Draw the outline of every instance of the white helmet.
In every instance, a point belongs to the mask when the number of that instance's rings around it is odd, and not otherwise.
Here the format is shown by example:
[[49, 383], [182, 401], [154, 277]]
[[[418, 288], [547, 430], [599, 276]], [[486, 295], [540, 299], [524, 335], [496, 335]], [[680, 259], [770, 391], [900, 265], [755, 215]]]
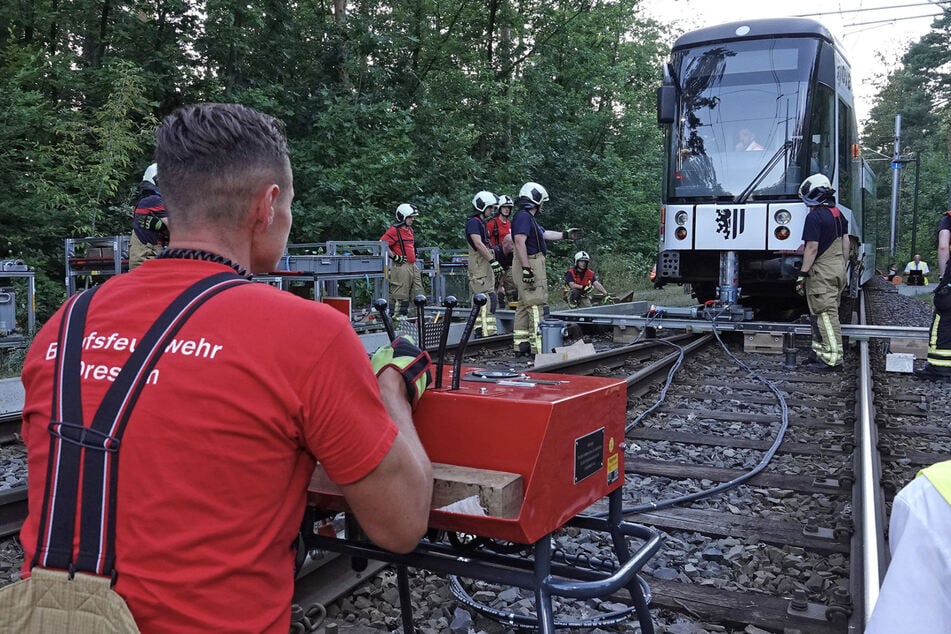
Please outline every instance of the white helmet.
[[514, 203], [513, 199], [507, 195], [500, 195], [498, 205], [500, 207], [513, 207]]
[[811, 175], [805, 180], [801, 184], [798, 191], [800, 197], [807, 206], [816, 206], [826, 204], [834, 204], [835, 200], [834, 198], [835, 190], [831, 187], [831, 183], [827, 177], [820, 173]]
[[419, 216], [418, 208], [415, 205], [404, 203], [398, 206], [395, 213], [396, 220], [401, 223], [406, 221], [407, 218]]
[[142, 177], [142, 181], [146, 181], [155, 185], [155, 179], [157, 176], [157, 164], [153, 163], [146, 169]]
[[475, 195], [472, 200], [472, 204], [476, 211], [483, 213], [490, 207], [498, 206], [498, 198], [492, 192], [486, 191], [481, 191]]
[[583, 260], [589, 262], [590, 262], [590, 258], [589, 254], [585, 251], [578, 251], [574, 257], [574, 262], [576, 266], [579, 261]]
[[537, 206], [549, 200], [547, 190], [540, 184], [533, 182], [527, 182], [522, 187], [519, 193], [519, 197], [527, 199]]

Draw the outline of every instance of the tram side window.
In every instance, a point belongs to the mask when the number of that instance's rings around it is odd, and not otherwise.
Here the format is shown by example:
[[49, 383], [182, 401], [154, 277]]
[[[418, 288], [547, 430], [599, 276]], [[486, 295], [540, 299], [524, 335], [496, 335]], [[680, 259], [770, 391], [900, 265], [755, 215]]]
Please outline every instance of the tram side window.
[[840, 99], [839, 104], [839, 115], [838, 162], [839, 168], [837, 194], [837, 199], [840, 204], [853, 210], [853, 189], [854, 177], [858, 175], [852, 173], [857, 167], [857, 161], [853, 160], [851, 153], [853, 144], [857, 142], [853, 133], [855, 127], [852, 109]]
[[834, 91], [824, 84], [818, 84], [814, 99], [810, 125], [809, 174], [822, 173], [832, 180], [835, 161], [835, 123], [834, 112], [835, 100]]

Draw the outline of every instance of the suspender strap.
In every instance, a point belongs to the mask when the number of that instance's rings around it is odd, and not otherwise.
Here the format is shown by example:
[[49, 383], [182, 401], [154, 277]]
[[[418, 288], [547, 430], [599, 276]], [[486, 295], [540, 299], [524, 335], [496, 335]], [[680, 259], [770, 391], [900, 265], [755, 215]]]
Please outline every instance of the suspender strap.
[[[52, 479], [48, 479], [44, 503], [52, 496], [52, 514], [46, 519], [50, 527], [49, 536], [41, 532], [36, 556], [40, 565], [114, 577], [118, 451], [135, 403], [160, 357], [171, 340], [196, 310], [217, 293], [249, 281], [229, 272], [208, 277], [192, 285], [171, 303], [149, 329], [106, 393], [89, 427], [83, 426], [80, 392], [80, 355], [87, 302], [73, 302], [67, 314], [70, 323], [57, 349], [57, 362], [64, 357], [59, 378], [60, 394], [54, 393], [54, 400], [61, 400], [63, 412], [73, 416], [58, 418], [54, 417], [49, 427], [51, 438], [51, 464], [54, 449], [76, 454], [77, 458], [65, 466], [61, 460]], [[72, 558], [75, 517], [80, 480], [79, 460], [82, 455], [81, 485], [80, 548], [75, 563]]]
[[[80, 458], [80, 444], [67, 442], [51, 434], [42, 512], [39, 524], [37, 548], [30, 567], [40, 565], [64, 569], [70, 566], [76, 505], [77, 501], [75, 490], [79, 478], [73, 480], [57, 478], [57, 472], [78, 473]], [[54, 366], [51, 417], [55, 421], [71, 421], [73, 428], [84, 429], [82, 408], [67, 409], [80, 401], [79, 395], [64, 402], [63, 391], [71, 389], [80, 390], [76, 382], [68, 381], [69, 386], [64, 387], [64, 367], [76, 365], [81, 355], [81, 345], [64, 345], [72, 341], [70, 334], [78, 333], [80, 340], [84, 331], [86, 311], [93, 295], [99, 286], [68, 298], [60, 325]], [[61, 491], [72, 487], [72, 491]]]
[[408, 256], [405, 246], [400, 226], [396, 226], [396, 233], [399, 243], [400, 243], [401, 255]]

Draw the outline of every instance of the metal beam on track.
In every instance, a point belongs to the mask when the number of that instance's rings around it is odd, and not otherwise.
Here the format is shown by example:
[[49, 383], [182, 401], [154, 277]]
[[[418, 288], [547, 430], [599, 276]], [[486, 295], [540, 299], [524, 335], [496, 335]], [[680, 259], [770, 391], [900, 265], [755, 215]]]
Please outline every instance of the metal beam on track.
[[[811, 335], [811, 326], [807, 323], [788, 323], [780, 322], [708, 320], [684, 317], [652, 317], [645, 316], [647, 308], [645, 301], [562, 311], [552, 311], [550, 317], [568, 322], [643, 328], [647, 327], [681, 329], [690, 332], [711, 332], [716, 329], [720, 331], [788, 333], [798, 335]], [[857, 340], [866, 340], [872, 338], [895, 338], [928, 340], [928, 327], [880, 326], [857, 324], [841, 324], [842, 335]]]

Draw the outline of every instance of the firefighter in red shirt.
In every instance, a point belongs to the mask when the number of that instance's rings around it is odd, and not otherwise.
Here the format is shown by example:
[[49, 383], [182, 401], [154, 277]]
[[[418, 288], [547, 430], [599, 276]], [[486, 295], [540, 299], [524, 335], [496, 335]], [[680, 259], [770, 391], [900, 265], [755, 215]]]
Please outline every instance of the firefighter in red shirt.
[[565, 278], [564, 296], [570, 308], [591, 305], [591, 295], [595, 289], [604, 295], [603, 304], [613, 303], [614, 299], [599, 281], [595, 273], [589, 268], [590, 256], [586, 251], [578, 251], [574, 257], [574, 265], [568, 269]]
[[389, 278], [391, 306], [391, 314], [407, 318], [414, 296], [423, 292], [420, 270], [416, 264], [416, 255], [412, 225], [419, 212], [415, 205], [404, 203], [398, 206], [395, 213], [397, 222], [388, 228], [380, 240], [387, 243], [392, 264], [389, 271]]
[[514, 257], [514, 243], [510, 237], [511, 233], [511, 213], [514, 206], [514, 200], [509, 196], [503, 195], [499, 197], [498, 213], [487, 222], [488, 241], [503, 269], [498, 281], [499, 304], [503, 306], [505, 301], [516, 301], [518, 296], [511, 270]]

